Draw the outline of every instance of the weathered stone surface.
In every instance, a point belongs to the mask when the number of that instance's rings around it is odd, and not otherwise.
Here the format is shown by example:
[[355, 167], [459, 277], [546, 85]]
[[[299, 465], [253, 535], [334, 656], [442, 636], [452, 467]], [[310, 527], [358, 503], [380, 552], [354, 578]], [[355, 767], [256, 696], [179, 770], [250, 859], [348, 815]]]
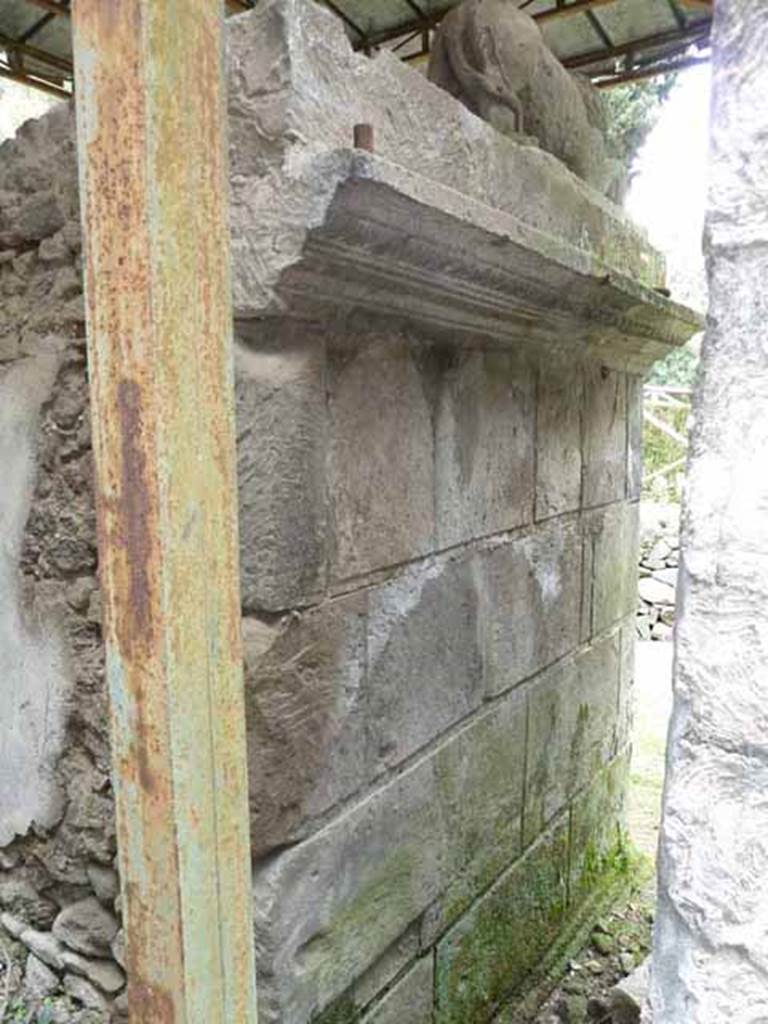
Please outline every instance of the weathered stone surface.
[[481, 570], [485, 582], [483, 618], [488, 654], [488, 693], [499, 693], [530, 676], [573, 649], [578, 643], [581, 585], [581, 542], [577, 521], [569, 520], [540, 524], [529, 533], [512, 538], [509, 542], [493, 546], [481, 555]]
[[478, 351], [448, 356], [442, 383], [436, 423], [437, 543], [442, 548], [524, 525], [533, 519], [534, 463], [534, 377], [530, 364], [516, 353], [496, 351]]
[[367, 594], [338, 599], [285, 619], [277, 626], [264, 626], [256, 620], [244, 619], [246, 725], [248, 742], [252, 846], [255, 856], [306, 833], [307, 821], [363, 786], [373, 771], [367, 735], [376, 723], [367, 719], [365, 686]]
[[[543, 153], [498, 137], [389, 54], [371, 61], [352, 54], [338, 24], [318, 9], [289, 0], [265, 0], [253, 14], [233, 21], [232, 121], [241, 522], [262, 1021], [299, 1024], [340, 1005], [404, 1020], [426, 1008], [432, 985], [411, 996], [418, 939], [442, 937], [521, 855], [527, 678], [570, 651], [578, 642], [580, 535], [576, 514], [581, 465], [578, 388], [549, 390], [550, 353], [558, 353], [560, 382], [577, 380], [590, 351], [637, 371], [684, 334], [687, 315], [609, 268], [641, 272], [654, 285], [660, 269], [626, 221]], [[65, 191], [52, 190], [68, 222], [40, 242], [26, 239], [0, 267], [0, 360], [47, 350], [61, 357], [62, 369], [40, 419], [40, 474], [19, 568], [38, 605], [62, 613], [77, 682], [69, 739], [58, 760], [66, 791], [64, 816], [52, 835], [37, 827], [15, 843], [9, 872], [34, 861], [46, 879], [33, 885], [67, 908], [91, 895], [118, 908], [111, 871], [115, 842], [101, 654], [81, 302], [71, 140], [60, 161], [20, 143], [1, 150], [0, 187], [12, 186], [14, 211], [33, 191], [49, 192], [60, 174]], [[123, 975], [106, 958], [126, 961], [115, 920], [94, 953], [71, 952], [51, 934], [31, 933], [31, 940], [75, 980], [114, 992]], [[376, 155], [348, 150], [354, 120], [375, 121]], [[11, 245], [12, 217], [0, 201], [0, 246]], [[518, 528], [530, 519], [537, 487], [542, 525]], [[541, 415], [536, 414], [532, 367], [536, 371]]]
[[63, 810], [63, 794], [54, 770], [65, 741], [65, 727], [71, 680], [57, 623], [39, 619], [33, 609], [25, 608], [19, 589], [18, 571], [26, 522], [29, 514], [35, 478], [36, 432], [40, 407], [49, 396], [57, 371], [56, 359], [48, 357], [20, 361], [0, 375], [0, 464], [3, 468], [3, 485], [0, 491], [0, 536], [4, 540], [0, 549], [0, 705], [5, 709], [0, 717], [0, 846], [5, 845], [17, 835], [25, 835], [33, 822], [45, 829], [57, 823]]
[[632, 501], [639, 501], [641, 496], [643, 468], [643, 379], [635, 376], [628, 376], [626, 380], [627, 394], [627, 498]]
[[[578, 180], [549, 154], [502, 136], [413, 69], [384, 52], [372, 60], [353, 54], [342, 25], [327, 11], [301, 0], [272, 0], [231, 24], [229, 39], [230, 81], [230, 130], [233, 194], [234, 301], [239, 312], [257, 314], [267, 306], [282, 270], [292, 264], [303, 243], [306, 227], [320, 224], [339, 180], [330, 168], [322, 175], [306, 175], [299, 154], [326, 152], [351, 145], [351, 124], [375, 121], [377, 152], [386, 160], [462, 192], [491, 207], [511, 212], [530, 226], [585, 249], [593, 248], [602, 263], [655, 286], [663, 284], [662, 262], [623, 214]], [[289, 185], [266, 172], [279, 165], [291, 168]]]
[[127, 1024], [128, 1020], [128, 1007], [127, 992], [123, 992], [115, 999], [112, 1005], [112, 1012], [116, 1024]]
[[611, 755], [615, 744], [619, 687], [621, 633], [617, 631], [579, 655], [555, 666], [530, 686], [529, 693], [528, 744], [524, 833], [526, 843], [532, 841], [565, 806], [570, 797], [599, 772]]
[[632, 973], [622, 980], [609, 991], [607, 998], [612, 1024], [640, 1024], [642, 1012], [645, 1006], [648, 993], [650, 976], [650, 958], [646, 958]]
[[57, 971], [61, 970], [63, 966], [61, 958], [64, 948], [61, 942], [51, 932], [39, 932], [33, 929], [27, 929], [20, 934], [20, 941], [43, 962]]
[[603, 885], [626, 870], [627, 846], [624, 825], [624, 798], [629, 769], [629, 753], [625, 750], [600, 772], [592, 776], [594, 781], [574, 800], [572, 806], [569, 863], [569, 903], [575, 908]]
[[28, 925], [21, 919], [7, 912], [4, 912], [0, 914], [0, 925], [14, 938], [20, 938], [21, 934], [27, 929]]
[[120, 968], [110, 960], [88, 958], [68, 950], [64, 950], [61, 955], [61, 961], [64, 969], [83, 977], [108, 994], [114, 994], [122, 989], [125, 983], [125, 976]]
[[432, 955], [428, 955], [417, 962], [392, 988], [378, 1004], [363, 1016], [361, 1024], [432, 1024], [433, 1018], [434, 986], [434, 961]]
[[419, 563], [389, 583], [285, 618], [278, 626], [265, 626], [256, 620], [244, 619], [246, 662], [246, 708], [251, 780], [252, 842], [256, 854], [306, 834], [312, 819], [366, 786], [389, 768], [396, 766], [478, 708], [485, 695], [483, 638], [479, 618], [478, 560], [470, 555]]
[[336, 820], [316, 836], [270, 860], [255, 876], [256, 938], [260, 969], [260, 1012], [263, 1023], [303, 1021], [338, 997], [441, 893], [463, 906], [477, 889], [487, 886], [519, 852], [525, 717], [523, 700], [516, 692]]
[[431, 49], [428, 77], [499, 131], [512, 136], [531, 135], [543, 149], [556, 156], [575, 173], [599, 191], [607, 192], [614, 183], [617, 171], [607, 149], [606, 114], [600, 94], [589, 81], [566, 70], [548, 46], [536, 21], [525, 11], [513, 8], [504, 0], [464, 0], [443, 18]]
[[598, 506], [625, 499], [627, 489], [627, 395], [625, 375], [593, 362], [585, 367], [584, 378], [583, 503], [585, 507]]
[[56, 973], [33, 953], [29, 953], [26, 963], [24, 977], [24, 985], [27, 992], [35, 998], [42, 999], [56, 991], [59, 987], [59, 979]]
[[66, 974], [63, 980], [64, 991], [86, 1008], [105, 1012], [109, 1009], [109, 1001], [91, 982], [80, 976], [72, 974]]
[[674, 605], [675, 601], [675, 588], [671, 583], [651, 577], [640, 579], [638, 586], [638, 592], [641, 598], [650, 604], [661, 605]]
[[66, 213], [61, 207], [58, 197], [52, 192], [37, 192], [22, 202], [16, 214], [15, 221], [15, 228], [21, 238], [31, 240], [39, 240], [53, 234], [63, 227], [67, 219]]
[[379, 768], [396, 765], [478, 707], [485, 696], [484, 657], [481, 620], [481, 567], [477, 558], [470, 556], [454, 558], [439, 558], [408, 570], [392, 582], [370, 592], [368, 632], [368, 731], [375, 743], [373, 755]]
[[617, 749], [622, 750], [631, 744], [634, 720], [636, 633], [636, 620], [627, 619], [621, 627], [621, 655], [619, 703], [617, 721]]
[[244, 610], [283, 610], [304, 603], [321, 593], [325, 585], [327, 513], [325, 486], [325, 416], [324, 345], [306, 331], [272, 330], [266, 338], [244, 325], [238, 328], [236, 355], [236, 403], [241, 585]]
[[110, 947], [113, 958], [122, 968], [126, 968], [126, 942], [124, 930], [121, 928], [116, 935], [112, 942]]
[[331, 349], [328, 359], [329, 422], [329, 488], [334, 542], [333, 577], [341, 580], [411, 559], [432, 550], [434, 538], [434, 459], [431, 411], [414, 353], [405, 338], [376, 336], [355, 347]]
[[61, 911], [53, 925], [53, 934], [58, 940], [77, 952], [95, 956], [110, 955], [110, 945], [118, 930], [118, 923], [112, 914], [94, 897], [89, 897], [67, 907]]
[[107, 906], [112, 906], [119, 891], [119, 878], [116, 871], [103, 865], [93, 864], [86, 869], [89, 881], [95, 894], [100, 901]]
[[505, 873], [438, 945], [436, 965], [436, 1024], [465, 1024], [469, 1021], [481, 1020], [504, 998], [513, 994], [550, 944], [564, 922], [567, 886], [568, 827], [566, 815], [530, 849], [522, 859]]
[[585, 570], [583, 616], [584, 639], [599, 634], [621, 619], [634, 612], [637, 599], [637, 559], [638, 505], [633, 503], [619, 503], [593, 513], [585, 519]]
[[25, 921], [27, 926], [43, 930], [49, 929], [58, 912], [58, 908], [54, 902], [39, 892], [39, 885], [45, 881], [45, 876], [38, 871], [21, 869], [0, 874], [0, 905], [10, 914], [18, 916]]
[[414, 923], [387, 949], [380, 959], [373, 964], [355, 983], [353, 989], [356, 1002], [360, 1005], [367, 1006], [383, 991], [388, 987], [395, 977], [401, 973], [407, 965], [415, 959], [419, 951], [419, 930], [418, 923]]
[[547, 360], [541, 366], [538, 374], [536, 412], [536, 505], [535, 514], [537, 520], [576, 509], [580, 506], [582, 467], [581, 430], [583, 396], [581, 367], [559, 365], [555, 360]]

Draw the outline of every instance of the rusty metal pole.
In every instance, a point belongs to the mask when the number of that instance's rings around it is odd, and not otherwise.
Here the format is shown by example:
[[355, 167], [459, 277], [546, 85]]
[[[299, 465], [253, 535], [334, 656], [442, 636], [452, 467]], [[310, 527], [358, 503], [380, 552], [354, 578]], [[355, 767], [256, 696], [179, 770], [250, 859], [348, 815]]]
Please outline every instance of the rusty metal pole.
[[113, 769], [128, 956], [130, 1020], [136, 1024], [256, 1024], [238, 573], [229, 250], [221, 0], [74, 0], [73, 17], [92, 421], [96, 467], [100, 560], [111, 707]]

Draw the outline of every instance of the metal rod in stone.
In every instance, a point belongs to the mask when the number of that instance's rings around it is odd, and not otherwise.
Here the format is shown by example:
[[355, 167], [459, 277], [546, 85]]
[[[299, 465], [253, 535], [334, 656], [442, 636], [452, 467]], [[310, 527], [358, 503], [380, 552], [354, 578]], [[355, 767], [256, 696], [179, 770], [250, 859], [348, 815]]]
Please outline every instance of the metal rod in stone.
[[354, 148], [364, 150], [373, 153], [375, 148], [374, 141], [374, 129], [372, 124], [368, 123], [360, 123], [354, 125], [353, 132], [353, 140]]

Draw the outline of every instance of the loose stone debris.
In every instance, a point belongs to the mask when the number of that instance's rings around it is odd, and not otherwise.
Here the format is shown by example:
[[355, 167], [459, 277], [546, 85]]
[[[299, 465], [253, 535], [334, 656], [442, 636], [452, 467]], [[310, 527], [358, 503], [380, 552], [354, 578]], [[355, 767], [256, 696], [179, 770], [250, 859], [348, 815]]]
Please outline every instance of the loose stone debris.
[[[566, 973], [531, 1024], [639, 1024], [642, 1005], [648, 985], [648, 954], [650, 947], [653, 916], [653, 893], [647, 888], [635, 892], [622, 908], [604, 916], [593, 929], [588, 942], [570, 961]], [[526, 1024], [530, 1018], [521, 1018], [516, 1024]], [[503, 1018], [504, 1024], [512, 1024], [512, 1018]]]
[[637, 639], [663, 641], [672, 639], [675, 613], [677, 579], [680, 556], [679, 527], [679, 510], [674, 506], [650, 506], [642, 515], [637, 611], [635, 624]]

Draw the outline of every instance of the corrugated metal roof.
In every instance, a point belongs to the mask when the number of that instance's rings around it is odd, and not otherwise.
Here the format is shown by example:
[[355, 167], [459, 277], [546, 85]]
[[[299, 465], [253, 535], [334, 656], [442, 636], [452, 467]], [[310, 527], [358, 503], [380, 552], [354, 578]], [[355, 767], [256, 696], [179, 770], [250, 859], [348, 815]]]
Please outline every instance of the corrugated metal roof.
[[[706, 53], [712, 16], [712, 0], [509, 0], [538, 19], [548, 44], [566, 66], [580, 69], [599, 84], [610, 85], [699, 62]], [[0, 61], [0, 74], [59, 95], [68, 95], [72, 87], [72, 61], [69, 0], [0, 0], [0, 51], [6, 54]], [[460, 0], [323, 0], [342, 20], [354, 46], [369, 53], [382, 46], [393, 50], [407, 60], [422, 60], [428, 53], [433, 33], [444, 14]], [[225, 0], [229, 11], [243, 11], [261, 0]]]

